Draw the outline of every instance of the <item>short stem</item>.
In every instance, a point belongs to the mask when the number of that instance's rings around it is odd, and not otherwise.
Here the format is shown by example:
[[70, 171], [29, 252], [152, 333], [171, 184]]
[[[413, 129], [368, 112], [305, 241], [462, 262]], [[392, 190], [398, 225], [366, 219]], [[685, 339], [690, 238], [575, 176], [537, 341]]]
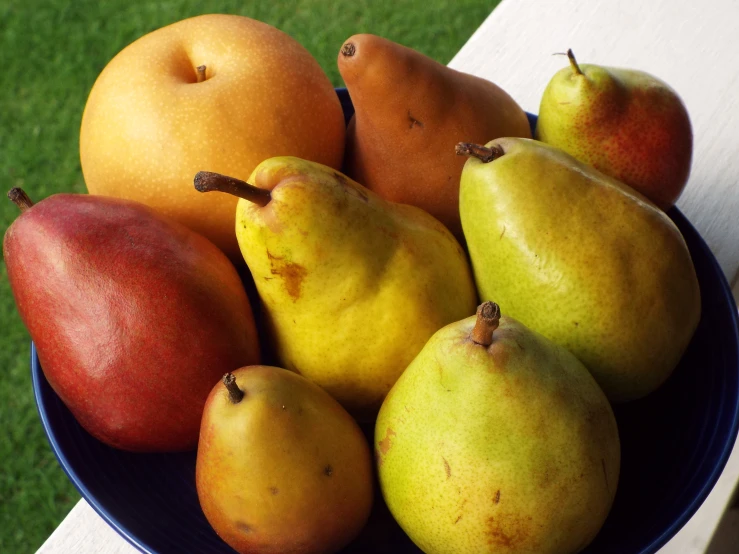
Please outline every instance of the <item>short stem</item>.
[[237, 386], [235, 376], [231, 373], [226, 373], [223, 378], [223, 383], [226, 387], [229, 393], [229, 397], [232, 403], [235, 404], [239, 403], [244, 398], [245, 394], [241, 389]]
[[355, 54], [356, 50], [356, 48], [355, 44], [351, 42], [346, 42], [342, 47], [340, 51], [341, 54], [346, 57], [351, 57]]
[[501, 146], [496, 145], [489, 147], [472, 143], [467, 143], [461, 142], [456, 145], [455, 149], [456, 155], [463, 155], [475, 157], [484, 163], [489, 163], [503, 156], [505, 152]]
[[493, 343], [493, 332], [498, 328], [499, 322], [501, 315], [499, 306], [495, 302], [486, 301], [478, 307], [475, 325], [470, 334], [470, 338], [476, 343], [486, 347]]
[[574, 55], [572, 49], [568, 49], [567, 52], [567, 56], [569, 60], [571, 66], [576, 75], [583, 75], [583, 73], [578, 65]]
[[24, 190], [18, 187], [13, 187], [7, 194], [8, 198], [19, 208], [22, 213], [34, 205], [33, 201], [30, 199]]
[[206, 80], [206, 67], [205, 65], [201, 65], [197, 67], [196, 68], [197, 78], [197, 82], [200, 83]]
[[247, 200], [263, 207], [267, 205], [271, 199], [271, 193], [269, 190], [261, 189], [238, 179], [216, 173], [204, 171], [199, 171], [194, 178], [194, 188], [200, 192], [206, 192], [217, 191], [233, 195]]

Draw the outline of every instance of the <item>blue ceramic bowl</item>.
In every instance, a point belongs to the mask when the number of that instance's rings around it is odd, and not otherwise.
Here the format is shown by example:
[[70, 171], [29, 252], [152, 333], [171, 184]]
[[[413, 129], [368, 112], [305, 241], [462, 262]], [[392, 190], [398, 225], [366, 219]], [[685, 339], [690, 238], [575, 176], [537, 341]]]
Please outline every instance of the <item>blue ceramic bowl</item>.
[[[597, 538], [584, 552], [591, 554], [653, 554], [687, 522], [712, 489], [726, 462], [735, 439], [739, 420], [739, 340], [736, 309], [729, 287], [716, 260], [697, 232], [676, 208], [668, 212], [685, 237], [696, 268], [702, 295], [702, 319], [687, 352], [666, 384], [645, 399], [615, 408], [622, 442], [622, 464], [620, 482], [613, 509]], [[215, 553], [233, 552], [212, 530], [199, 507], [194, 481], [195, 453], [173, 454], [134, 454], [109, 448], [86, 433], [49, 386], [41, 370], [35, 349], [32, 345], [32, 376], [37, 405], [44, 429], [61, 466], [89, 504], [124, 537], [143, 552], [160, 553], [190, 552]], [[366, 531], [344, 552], [419, 552], [394, 523], [379, 498]], [[337, 90], [348, 119], [353, 111], [346, 90]]]

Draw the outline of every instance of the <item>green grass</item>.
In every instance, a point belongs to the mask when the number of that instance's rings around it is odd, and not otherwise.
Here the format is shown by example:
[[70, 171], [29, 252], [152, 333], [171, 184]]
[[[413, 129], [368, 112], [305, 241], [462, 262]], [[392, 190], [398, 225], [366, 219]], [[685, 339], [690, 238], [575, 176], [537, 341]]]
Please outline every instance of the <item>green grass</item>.
[[[85, 192], [78, 157], [78, 128], [87, 95], [98, 73], [119, 50], [143, 34], [183, 18], [204, 13], [234, 13], [266, 21], [295, 37], [316, 57], [335, 85], [342, 84], [334, 63], [343, 40], [360, 31], [381, 35], [416, 49], [446, 64], [497, 4], [497, 0], [414, 0], [331, 2], [315, 0], [284, 0], [279, 2], [164, 0], [131, 2], [127, 0], [1, 0], [0, 9], [0, 179], [4, 189], [22, 185], [33, 199], [40, 199], [57, 192]], [[0, 552], [17, 553], [35, 551], [80, 497], [60, 469], [44, 437], [33, 400], [29, 369], [29, 338], [14, 308], [3, 261], [0, 270], [0, 425], [4, 434], [0, 447]], [[3, 232], [18, 213], [14, 205], [7, 201], [0, 203], [0, 228]]]

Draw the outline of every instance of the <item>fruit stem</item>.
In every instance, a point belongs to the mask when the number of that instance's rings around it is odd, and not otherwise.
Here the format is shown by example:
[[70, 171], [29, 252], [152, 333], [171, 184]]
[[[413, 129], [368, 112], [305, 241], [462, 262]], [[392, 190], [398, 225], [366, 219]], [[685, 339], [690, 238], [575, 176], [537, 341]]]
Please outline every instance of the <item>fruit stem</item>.
[[8, 198], [20, 209], [21, 213], [25, 211], [34, 205], [33, 201], [30, 199], [24, 190], [18, 187], [12, 187], [7, 194]]
[[271, 199], [271, 193], [269, 190], [261, 189], [238, 179], [216, 173], [204, 171], [199, 171], [194, 178], [194, 188], [200, 192], [207, 192], [216, 191], [230, 194], [245, 199], [262, 207], [267, 205]]
[[351, 42], [346, 42], [342, 47], [340, 51], [341, 54], [346, 57], [351, 57], [355, 54], [356, 50], [356, 46]]
[[198, 84], [206, 80], [206, 65], [201, 65], [196, 67], [197, 80]]
[[583, 75], [583, 73], [578, 65], [573, 52], [572, 49], [568, 49], [567, 52], [567, 56], [569, 60], [571, 66], [576, 75]]
[[475, 157], [484, 163], [489, 163], [503, 156], [505, 152], [501, 146], [496, 145], [489, 147], [472, 143], [467, 143], [461, 142], [456, 145], [455, 149], [456, 155], [463, 155]]
[[477, 308], [477, 317], [475, 325], [470, 334], [470, 337], [473, 342], [486, 347], [492, 344], [494, 331], [498, 328], [499, 322], [501, 315], [499, 306], [495, 303], [490, 301], [486, 301]]
[[233, 404], [238, 404], [244, 398], [245, 394], [236, 384], [236, 380], [232, 373], [229, 372], [224, 375], [223, 379], [223, 383], [226, 387], [229, 393], [229, 398]]

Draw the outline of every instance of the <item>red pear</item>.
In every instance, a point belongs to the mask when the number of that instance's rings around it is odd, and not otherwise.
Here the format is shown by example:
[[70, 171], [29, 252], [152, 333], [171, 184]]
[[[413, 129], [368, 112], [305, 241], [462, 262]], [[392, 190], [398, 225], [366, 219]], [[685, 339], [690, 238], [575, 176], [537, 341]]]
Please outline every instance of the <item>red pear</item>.
[[21, 317], [34, 342], [47, 380], [78, 421], [92, 435], [111, 446], [132, 451], [181, 451], [196, 447], [200, 422], [207, 395], [223, 373], [260, 360], [257, 335], [250, 304], [235, 268], [217, 247], [200, 235], [139, 203], [100, 196], [56, 194], [34, 205], [20, 188], [8, 193], [23, 211], [5, 233], [3, 248], [10, 284]]
[[686, 186], [690, 173], [693, 144], [692, 128], [686, 107], [676, 92], [665, 83], [650, 74], [640, 71], [587, 64], [578, 64], [571, 50], [568, 50], [570, 66], [557, 72], [550, 81], [542, 97], [535, 137], [560, 149], [581, 161], [630, 186], [665, 210], [673, 206]]

